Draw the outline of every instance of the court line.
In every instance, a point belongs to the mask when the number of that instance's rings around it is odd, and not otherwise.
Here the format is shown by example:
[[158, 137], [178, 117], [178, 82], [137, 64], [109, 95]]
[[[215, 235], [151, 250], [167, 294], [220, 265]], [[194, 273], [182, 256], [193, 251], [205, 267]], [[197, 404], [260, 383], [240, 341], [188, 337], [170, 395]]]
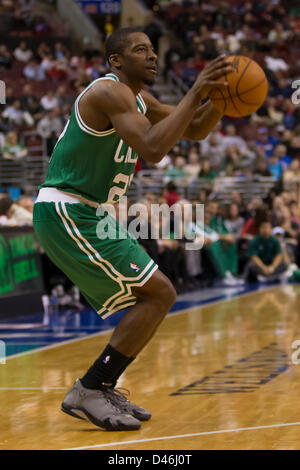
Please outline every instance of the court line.
[[[74, 342], [81, 341], [108, 333], [112, 332], [116, 328], [115, 327], [105, 330], [84, 336], [80, 338], [75, 338], [46, 346], [45, 346], [7, 356], [6, 361], [17, 358], [27, 355], [36, 353], [50, 349], [56, 348], [65, 345], [70, 344]], [[203, 303], [176, 311], [168, 314], [168, 316], [173, 317], [177, 315], [197, 309], [210, 306], [221, 302], [228, 301], [249, 295], [251, 295], [264, 292], [279, 287], [272, 285], [263, 289], [259, 289], [249, 292], [239, 293], [230, 297], [227, 297], [211, 302], [206, 298], [207, 302]]]
[[220, 430], [214, 431], [195, 433], [178, 435], [168, 436], [164, 436], [152, 438], [136, 440], [110, 443], [87, 446], [78, 447], [74, 448], [62, 449], [63, 450], [80, 450], [96, 448], [105, 447], [110, 447], [120, 445], [125, 445], [156, 441], [163, 440], [196, 437], [201, 436], [218, 434], [227, 433], [256, 430], [272, 428], [285, 427], [291, 426], [300, 425], [300, 422], [295, 422], [293, 423], [286, 423], [270, 425], [257, 426], [240, 428]]
[[17, 390], [24, 391], [36, 391], [34, 390], [43, 391], [64, 390], [68, 388], [66, 387], [50, 387], [47, 386], [43, 387], [4, 387], [0, 387], [0, 391], [19, 391]]
[[16, 330], [17, 329], [32, 329], [39, 328], [45, 325], [42, 324], [44, 323], [22, 323], [18, 324], [12, 323], [0, 323], [0, 330], [12, 329]]

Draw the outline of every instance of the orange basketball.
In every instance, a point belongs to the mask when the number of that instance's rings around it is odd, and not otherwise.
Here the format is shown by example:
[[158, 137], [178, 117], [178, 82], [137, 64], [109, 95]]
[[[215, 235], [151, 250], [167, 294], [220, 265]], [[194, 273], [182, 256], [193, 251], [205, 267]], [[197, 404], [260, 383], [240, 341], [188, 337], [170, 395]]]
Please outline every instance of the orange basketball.
[[254, 112], [261, 107], [266, 97], [268, 89], [268, 84], [266, 76], [262, 68], [253, 60], [245, 56], [230, 56], [229, 58], [234, 66], [234, 71], [217, 79], [219, 81], [228, 81], [228, 87], [215, 87], [210, 91], [209, 96], [213, 104], [219, 111], [228, 116], [235, 117], [239, 117], [246, 116]]

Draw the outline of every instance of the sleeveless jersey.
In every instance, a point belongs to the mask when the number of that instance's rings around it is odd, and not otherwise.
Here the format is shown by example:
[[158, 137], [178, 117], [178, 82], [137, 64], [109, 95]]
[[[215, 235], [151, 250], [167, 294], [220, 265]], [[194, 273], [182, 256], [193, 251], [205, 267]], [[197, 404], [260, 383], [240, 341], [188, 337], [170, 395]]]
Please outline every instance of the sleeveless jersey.
[[[76, 99], [70, 118], [58, 140], [52, 154], [45, 181], [39, 188], [54, 187], [65, 192], [79, 195], [88, 200], [98, 203], [115, 203], [125, 193], [133, 177], [138, 154], [123, 141], [113, 128], [106, 131], [95, 131], [84, 123], [79, 112], [79, 101], [82, 96], [97, 80], [110, 80], [119, 81], [118, 77], [110, 72], [102, 77], [92, 82]], [[136, 98], [137, 108], [142, 114], [146, 114], [146, 106], [140, 94]]]

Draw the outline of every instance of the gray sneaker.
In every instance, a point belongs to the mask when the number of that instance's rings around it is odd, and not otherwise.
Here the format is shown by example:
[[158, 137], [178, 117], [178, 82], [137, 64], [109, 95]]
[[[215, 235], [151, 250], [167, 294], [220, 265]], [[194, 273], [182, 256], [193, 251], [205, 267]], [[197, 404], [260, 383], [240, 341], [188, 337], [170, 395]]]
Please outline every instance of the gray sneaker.
[[123, 412], [131, 414], [134, 417], [141, 421], [148, 421], [152, 416], [150, 412], [145, 409], [134, 404], [130, 402], [127, 398], [130, 394], [129, 390], [122, 388], [113, 388], [108, 390], [109, 398], [112, 403], [116, 406]]
[[140, 421], [134, 417], [128, 411], [122, 410], [113, 403], [110, 397], [111, 393], [107, 391], [86, 389], [81, 383], [78, 378], [73, 386], [67, 393], [64, 399], [61, 407], [62, 411], [74, 417], [81, 419], [87, 419], [95, 425], [110, 431], [133, 430], [138, 430], [141, 426]]

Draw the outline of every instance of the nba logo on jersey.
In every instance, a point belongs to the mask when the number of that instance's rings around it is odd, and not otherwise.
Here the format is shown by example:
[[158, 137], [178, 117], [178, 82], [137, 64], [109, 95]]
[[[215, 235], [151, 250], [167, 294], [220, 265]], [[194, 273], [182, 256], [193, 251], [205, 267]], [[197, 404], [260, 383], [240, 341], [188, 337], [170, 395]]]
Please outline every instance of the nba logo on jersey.
[[141, 268], [134, 263], [132, 262], [131, 261], [130, 266], [135, 272], [138, 272], [140, 269]]
[[103, 361], [106, 365], [108, 363], [110, 359], [110, 355], [108, 355], [108, 357], [107, 355]]

